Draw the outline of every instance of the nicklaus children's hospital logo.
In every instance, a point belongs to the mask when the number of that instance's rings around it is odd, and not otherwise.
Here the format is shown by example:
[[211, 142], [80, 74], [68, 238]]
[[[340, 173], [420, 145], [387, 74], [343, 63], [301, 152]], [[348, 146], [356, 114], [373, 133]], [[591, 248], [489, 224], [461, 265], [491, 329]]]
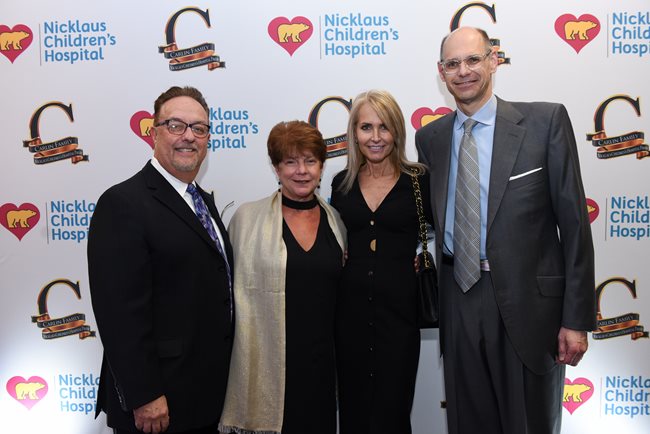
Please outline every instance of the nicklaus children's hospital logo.
[[313, 24], [308, 18], [301, 16], [297, 16], [290, 20], [285, 17], [275, 17], [268, 25], [267, 31], [272, 40], [286, 51], [288, 52], [290, 56], [312, 36], [313, 30]]
[[48, 389], [48, 384], [44, 379], [39, 376], [32, 376], [28, 379], [26, 379], [21, 376], [14, 376], [7, 381], [6, 389], [10, 396], [28, 409], [30, 409], [46, 396]]
[[[456, 12], [452, 18], [450, 26], [450, 31], [455, 30], [461, 26], [461, 17], [467, 12], [474, 9], [478, 9], [487, 13], [493, 23], [497, 23], [496, 10], [495, 5], [490, 6], [481, 2], [475, 2], [464, 5]], [[511, 62], [510, 58], [506, 57], [505, 52], [501, 50], [501, 43], [499, 39], [495, 38], [490, 38], [490, 42], [498, 57], [498, 65], [506, 64], [510, 64]]]
[[639, 98], [634, 99], [627, 95], [615, 95], [610, 97], [600, 104], [597, 109], [594, 116], [594, 125], [595, 133], [587, 134], [587, 141], [591, 141], [593, 146], [597, 148], [596, 151], [597, 158], [602, 159], [606, 159], [634, 154], [638, 160], [645, 158], [650, 156], [649, 145], [644, 142], [644, 133], [641, 131], [633, 131], [614, 136], [608, 136], [605, 130], [604, 119], [606, 110], [611, 103], [620, 101], [628, 103], [634, 110], [637, 116], [641, 116], [640, 102]]
[[591, 398], [594, 392], [594, 387], [592, 382], [585, 378], [577, 378], [572, 381], [565, 377], [564, 384], [562, 405], [571, 415], [578, 408]]
[[599, 20], [594, 16], [590, 14], [584, 14], [579, 17], [569, 14], [564, 14], [556, 19], [554, 27], [556, 32], [559, 37], [574, 49], [577, 53], [594, 39], [599, 34], [601, 26]]
[[159, 47], [159, 53], [163, 53], [164, 57], [169, 60], [169, 69], [172, 71], [180, 71], [207, 65], [208, 70], [213, 70], [219, 68], [225, 67], [225, 62], [221, 61], [220, 57], [215, 54], [215, 44], [211, 43], [203, 43], [187, 48], [177, 48], [175, 29], [177, 20], [184, 14], [191, 12], [197, 14], [204, 22], [208, 28], [211, 28], [209, 10], [204, 11], [194, 7], [188, 7], [175, 12], [169, 19], [165, 28], [166, 44]]
[[586, 202], [588, 215], [590, 223], [592, 223], [596, 220], [600, 213], [600, 208], [597, 202], [594, 200], [590, 198], [586, 198]]
[[50, 290], [57, 285], [67, 286], [73, 292], [77, 299], [81, 299], [80, 285], [78, 281], [75, 283], [67, 279], [58, 279], [48, 283], [42, 288], [37, 298], [38, 314], [31, 316], [31, 321], [36, 324], [38, 328], [42, 329], [42, 335], [43, 339], [48, 340], [74, 335], [78, 335], [80, 339], [85, 339], [89, 337], [95, 337], [96, 333], [86, 323], [86, 318], [84, 313], [76, 313], [54, 319], [50, 316], [47, 303]]
[[637, 313], [627, 313], [616, 316], [606, 317], [602, 314], [602, 297], [606, 288], [613, 285], [616, 288], [622, 288], [626, 289], [633, 299], [637, 298], [636, 280], [630, 281], [621, 277], [615, 277], [607, 280], [598, 285], [596, 289], [597, 311], [597, 330], [592, 333], [592, 337], [597, 340], [601, 340], [606, 339], [629, 335], [632, 340], [636, 340], [649, 337], [648, 331], [644, 331], [644, 326], [640, 325], [640, 315]]
[[154, 147], [153, 138], [151, 135], [151, 129], [154, 128], [154, 118], [152, 114], [144, 110], [136, 112], [131, 118], [130, 121], [130, 126], [132, 131], [139, 137], [144, 141], [153, 149]]
[[29, 123], [30, 138], [23, 141], [23, 146], [29, 148], [29, 152], [34, 154], [34, 163], [38, 165], [69, 159], [74, 164], [83, 161], [88, 161], [89, 157], [83, 153], [83, 150], [79, 149], [78, 138], [71, 136], [49, 142], [43, 143], [41, 137], [39, 124], [41, 116], [45, 110], [51, 107], [58, 108], [64, 111], [71, 122], [74, 122], [72, 103], [66, 106], [61, 102], [48, 102], [37, 109], [32, 116]]
[[447, 107], [439, 107], [433, 110], [428, 107], [420, 107], [414, 111], [411, 117], [411, 124], [414, 129], [418, 130], [423, 127], [429, 123], [434, 121], [448, 114], [453, 112], [453, 110]]
[[38, 222], [40, 218], [40, 213], [38, 209], [34, 204], [28, 203], [23, 203], [22, 205], [18, 206], [12, 203], [7, 203], [0, 206], [0, 223], [20, 241]]
[[33, 33], [29, 27], [23, 24], [19, 24], [15, 25], [11, 28], [4, 24], [0, 24], [0, 53], [6, 57], [12, 63], [14, 63], [15, 59], [19, 56], [31, 45], [33, 38]]

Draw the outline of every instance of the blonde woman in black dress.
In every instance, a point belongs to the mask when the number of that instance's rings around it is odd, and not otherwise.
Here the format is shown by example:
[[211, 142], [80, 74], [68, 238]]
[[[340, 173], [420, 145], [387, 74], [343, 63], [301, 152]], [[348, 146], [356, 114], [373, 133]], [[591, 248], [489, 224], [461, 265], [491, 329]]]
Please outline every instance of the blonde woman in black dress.
[[411, 175], [415, 172], [418, 177], [425, 209], [430, 215], [428, 175], [421, 164], [408, 161], [405, 155], [405, 126], [402, 112], [393, 97], [386, 91], [372, 90], [358, 95], [352, 106], [348, 127], [348, 160], [346, 168], [333, 179], [331, 204], [339, 211], [348, 231], [348, 255], [337, 302], [337, 325], [336, 342], [339, 400], [340, 434], [407, 434], [411, 432], [410, 417], [419, 358], [420, 331], [416, 323], [416, 286], [414, 258], [418, 240], [418, 220]]

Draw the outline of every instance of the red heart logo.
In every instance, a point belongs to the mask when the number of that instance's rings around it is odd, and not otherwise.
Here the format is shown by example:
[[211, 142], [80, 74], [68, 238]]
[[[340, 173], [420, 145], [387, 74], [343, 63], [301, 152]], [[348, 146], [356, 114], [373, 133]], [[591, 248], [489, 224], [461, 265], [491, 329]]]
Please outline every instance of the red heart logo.
[[590, 14], [584, 14], [577, 18], [571, 14], [564, 14], [557, 18], [555, 22], [555, 30], [559, 37], [571, 46], [578, 53], [582, 48], [593, 40], [600, 33], [600, 22], [596, 17]]
[[591, 381], [585, 378], [580, 377], [575, 379], [573, 382], [566, 378], [564, 382], [563, 403], [564, 408], [568, 410], [571, 415], [574, 411], [583, 404], [590, 399], [594, 392], [594, 387]]
[[37, 207], [30, 203], [24, 203], [18, 207], [12, 203], [6, 203], [0, 207], [0, 223], [20, 240], [36, 225], [40, 218], [40, 213]]
[[10, 378], [6, 385], [7, 392], [17, 401], [29, 409], [30, 409], [42, 399], [45, 397], [48, 391], [48, 386], [46, 381], [42, 378], [38, 376], [33, 376], [26, 380], [22, 377], [17, 376]]
[[31, 45], [33, 38], [33, 33], [29, 27], [23, 24], [17, 24], [10, 29], [7, 25], [0, 25], [0, 53], [9, 59], [13, 63], [16, 58]]
[[310, 20], [305, 17], [299, 16], [290, 20], [285, 17], [278, 17], [272, 20], [268, 26], [268, 33], [272, 39], [292, 56], [295, 51], [310, 38], [313, 32], [313, 26]]
[[452, 112], [451, 108], [443, 107], [439, 107], [434, 111], [427, 107], [421, 107], [414, 111], [411, 117], [411, 123], [413, 128], [417, 130], [429, 123], [436, 120], [445, 115]]
[[588, 214], [590, 222], [591, 224], [595, 221], [599, 214], [599, 207], [597, 203], [593, 200], [589, 198], [586, 198], [586, 202]]
[[153, 115], [146, 111], [139, 111], [134, 114], [131, 118], [130, 122], [130, 126], [133, 132], [139, 137], [143, 140], [153, 149], [154, 145], [153, 139], [151, 135], [151, 129], [155, 126], [153, 125], [154, 119]]

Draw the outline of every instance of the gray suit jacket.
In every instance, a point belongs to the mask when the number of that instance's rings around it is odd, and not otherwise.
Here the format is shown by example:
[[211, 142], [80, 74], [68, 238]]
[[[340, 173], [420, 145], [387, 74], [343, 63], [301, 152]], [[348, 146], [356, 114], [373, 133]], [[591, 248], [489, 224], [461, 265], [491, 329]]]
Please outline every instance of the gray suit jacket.
[[[557, 336], [561, 326], [577, 330], [593, 330], [596, 324], [595, 309], [594, 253], [574, 134], [566, 109], [561, 104], [545, 103], [511, 103], [498, 98], [488, 203], [486, 251], [497, 300], [506, 330], [522, 362], [532, 371], [541, 374], [554, 367], [557, 350]], [[416, 135], [416, 145], [420, 160], [430, 168], [431, 191], [436, 235], [436, 260], [441, 261], [453, 127], [455, 114], [449, 114], [419, 130]], [[442, 298], [446, 288], [441, 288]]]

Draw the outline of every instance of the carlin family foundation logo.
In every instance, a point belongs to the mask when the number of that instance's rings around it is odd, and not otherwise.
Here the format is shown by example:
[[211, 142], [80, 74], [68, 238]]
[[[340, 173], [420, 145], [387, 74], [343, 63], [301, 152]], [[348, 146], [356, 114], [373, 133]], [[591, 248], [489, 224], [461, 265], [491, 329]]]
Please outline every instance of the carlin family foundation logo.
[[[474, 2], [465, 5], [458, 10], [452, 17], [450, 27], [450, 31], [454, 31], [461, 26], [461, 19], [466, 12], [474, 9], [478, 9], [488, 14], [488, 15], [493, 23], [497, 23], [496, 9], [494, 4], [490, 6], [481, 2]], [[498, 65], [507, 64], [511, 64], [511, 59], [506, 56], [505, 52], [501, 50], [501, 43], [499, 38], [490, 38], [490, 43], [498, 57]]]
[[272, 40], [281, 47], [288, 52], [290, 56], [312, 36], [313, 30], [313, 24], [308, 18], [301, 16], [297, 16], [290, 20], [285, 17], [276, 17], [268, 24], [268, 33]]
[[391, 17], [387, 15], [368, 15], [358, 12], [351, 12], [347, 13], [334, 13], [326, 14], [319, 19], [321, 27], [321, 57], [349, 57], [353, 59], [362, 56], [386, 56], [394, 43], [399, 40], [399, 30], [392, 23]]
[[37, 327], [42, 329], [42, 339], [49, 340], [74, 335], [78, 335], [79, 339], [85, 339], [89, 337], [95, 337], [96, 334], [86, 322], [85, 314], [81, 313], [75, 313], [61, 317], [52, 318], [49, 313], [48, 304], [49, 291], [56, 286], [67, 286], [74, 294], [79, 301], [81, 298], [81, 293], [79, 281], [75, 283], [67, 279], [57, 279], [46, 284], [41, 290], [37, 298], [38, 314], [31, 316], [32, 323], [36, 323]]
[[27, 379], [21, 376], [14, 376], [7, 381], [6, 388], [8, 394], [15, 400], [29, 410], [47, 395], [48, 391], [48, 384], [41, 376], [32, 376]]
[[37, 224], [40, 218], [40, 213], [37, 207], [31, 203], [24, 203], [18, 206], [12, 203], [5, 203], [0, 208], [0, 224], [1, 224], [20, 241]]
[[[348, 99], [338, 96], [330, 96], [319, 101], [311, 110], [309, 114], [308, 121], [309, 123], [323, 133], [320, 117], [321, 110], [327, 105], [331, 103], [341, 106], [347, 111], [346, 115], [348, 115], [352, 105], [352, 99]], [[348, 137], [346, 132], [334, 136], [324, 137], [327, 135], [323, 134], [327, 153], [325, 158], [331, 158], [347, 154]]]
[[0, 53], [3, 55], [12, 63], [30, 46], [33, 40], [33, 32], [29, 27], [23, 24], [18, 24], [11, 27], [0, 23]]
[[606, 280], [596, 287], [597, 314], [597, 330], [592, 333], [593, 339], [600, 340], [629, 335], [633, 341], [643, 338], [648, 338], [649, 334], [640, 323], [640, 314], [631, 312], [607, 317], [602, 313], [602, 297], [607, 287], [612, 285], [616, 288], [625, 288], [633, 299], [637, 300], [636, 280], [631, 281], [621, 277], [616, 277]]
[[634, 196], [614, 196], [608, 199], [607, 222], [606, 238], [615, 239], [628, 239], [637, 241], [650, 239], [650, 204], [649, 197], [640, 195]]
[[610, 40], [609, 52], [613, 55], [625, 55], [637, 57], [643, 57], [650, 54], [650, 11], [625, 12], [615, 12], [611, 14], [609, 26], [610, 32]]
[[559, 37], [574, 49], [578, 53], [598, 35], [600, 31], [600, 21], [594, 16], [590, 14], [584, 14], [579, 17], [571, 14], [564, 14], [557, 18], [554, 25], [555, 31]]
[[572, 414], [581, 406], [591, 398], [594, 392], [594, 387], [592, 382], [585, 378], [580, 377], [572, 381], [566, 377], [564, 381], [563, 398], [562, 406], [571, 414]]
[[448, 114], [453, 112], [453, 110], [447, 107], [439, 107], [433, 110], [428, 107], [421, 107], [414, 111], [411, 117], [411, 124], [415, 130], [418, 130], [429, 123], [434, 121]]
[[64, 21], [47, 21], [42, 24], [42, 40], [41, 59], [48, 63], [65, 63], [74, 64], [80, 62], [100, 62], [105, 60], [105, 48], [116, 46], [118, 38], [110, 32], [108, 23], [104, 21], [85, 21], [77, 19], [69, 19]]
[[88, 201], [76, 199], [72, 201], [60, 200], [50, 201], [47, 207], [48, 235], [48, 242], [58, 242], [60, 241], [80, 243], [88, 238], [89, 225], [93, 213], [95, 209], [96, 203]]
[[220, 57], [215, 54], [215, 44], [206, 42], [187, 48], [178, 48], [176, 41], [175, 28], [177, 20], [184, 14], [189, 12], [197, 14], [202, 19], [208, 28], [211, 28], [209, 9], [203, 10], [193, 7], [187, 7], [176, 12], [170, 17], [165, 27], [166, 44], [158, 47], [160, 53], [164, 54], [164, 58], [169, 59], [169, 69], [172, 71], [181, 71], [203, 66], [207, 66], [209, 71], [219, 68], [225, 67], [225, 62], [221, 61]]
[[633, 131], [614, 136], [608, 136], [605, 130], [605, 124], [604, 119], [606, 110], [611, 103], [622, 101], [628, 103], [635, 111], [637, 118], [641, 116], [640, 100], [637, 96], [636, 100], [628, 95], [614, 95], [602, 102], [598, 107], [594, 115], [594, 127], [595, 133], [591, 133], [587, 134], [587, 141], [591, 141], [592, 146], [596, 147], [596, 154], [598, 159], [606, 159], [634, 154], [637, 160], [640, 160], [650, 156], [649, 145], [644, 142], [644, 132], [640, 131]]
[[29, 123], [30, 138], [23, 141], [23, 146], [28, 148], [30, 153], [34, 154], [34, 163], [40, 165], [68, 159], [74, 164], [84, 161], [88, 161], [89, 157], [83, 153], [83, 150], [79, 149], [78, 137], [69, 136], [61, 139], [43, 143], [41, 137], [39, 124], [41, 116], [46, 109], [53, 107], [63, 110], [71, 122], [74, 122], [72, 104], [66, 105], [61, 102], [48, 102], [37, 109], [32, 116]]
[[650, 377], [646, 377], [641, 375], [635, 376], [625, 376], [618, 375], [614, 376], [606, 376], [603, 381], [601, 397], [603, 406], [601, 414], [605, 416], [621, 416], [632, 419], [641, 416], [650, 416]]

